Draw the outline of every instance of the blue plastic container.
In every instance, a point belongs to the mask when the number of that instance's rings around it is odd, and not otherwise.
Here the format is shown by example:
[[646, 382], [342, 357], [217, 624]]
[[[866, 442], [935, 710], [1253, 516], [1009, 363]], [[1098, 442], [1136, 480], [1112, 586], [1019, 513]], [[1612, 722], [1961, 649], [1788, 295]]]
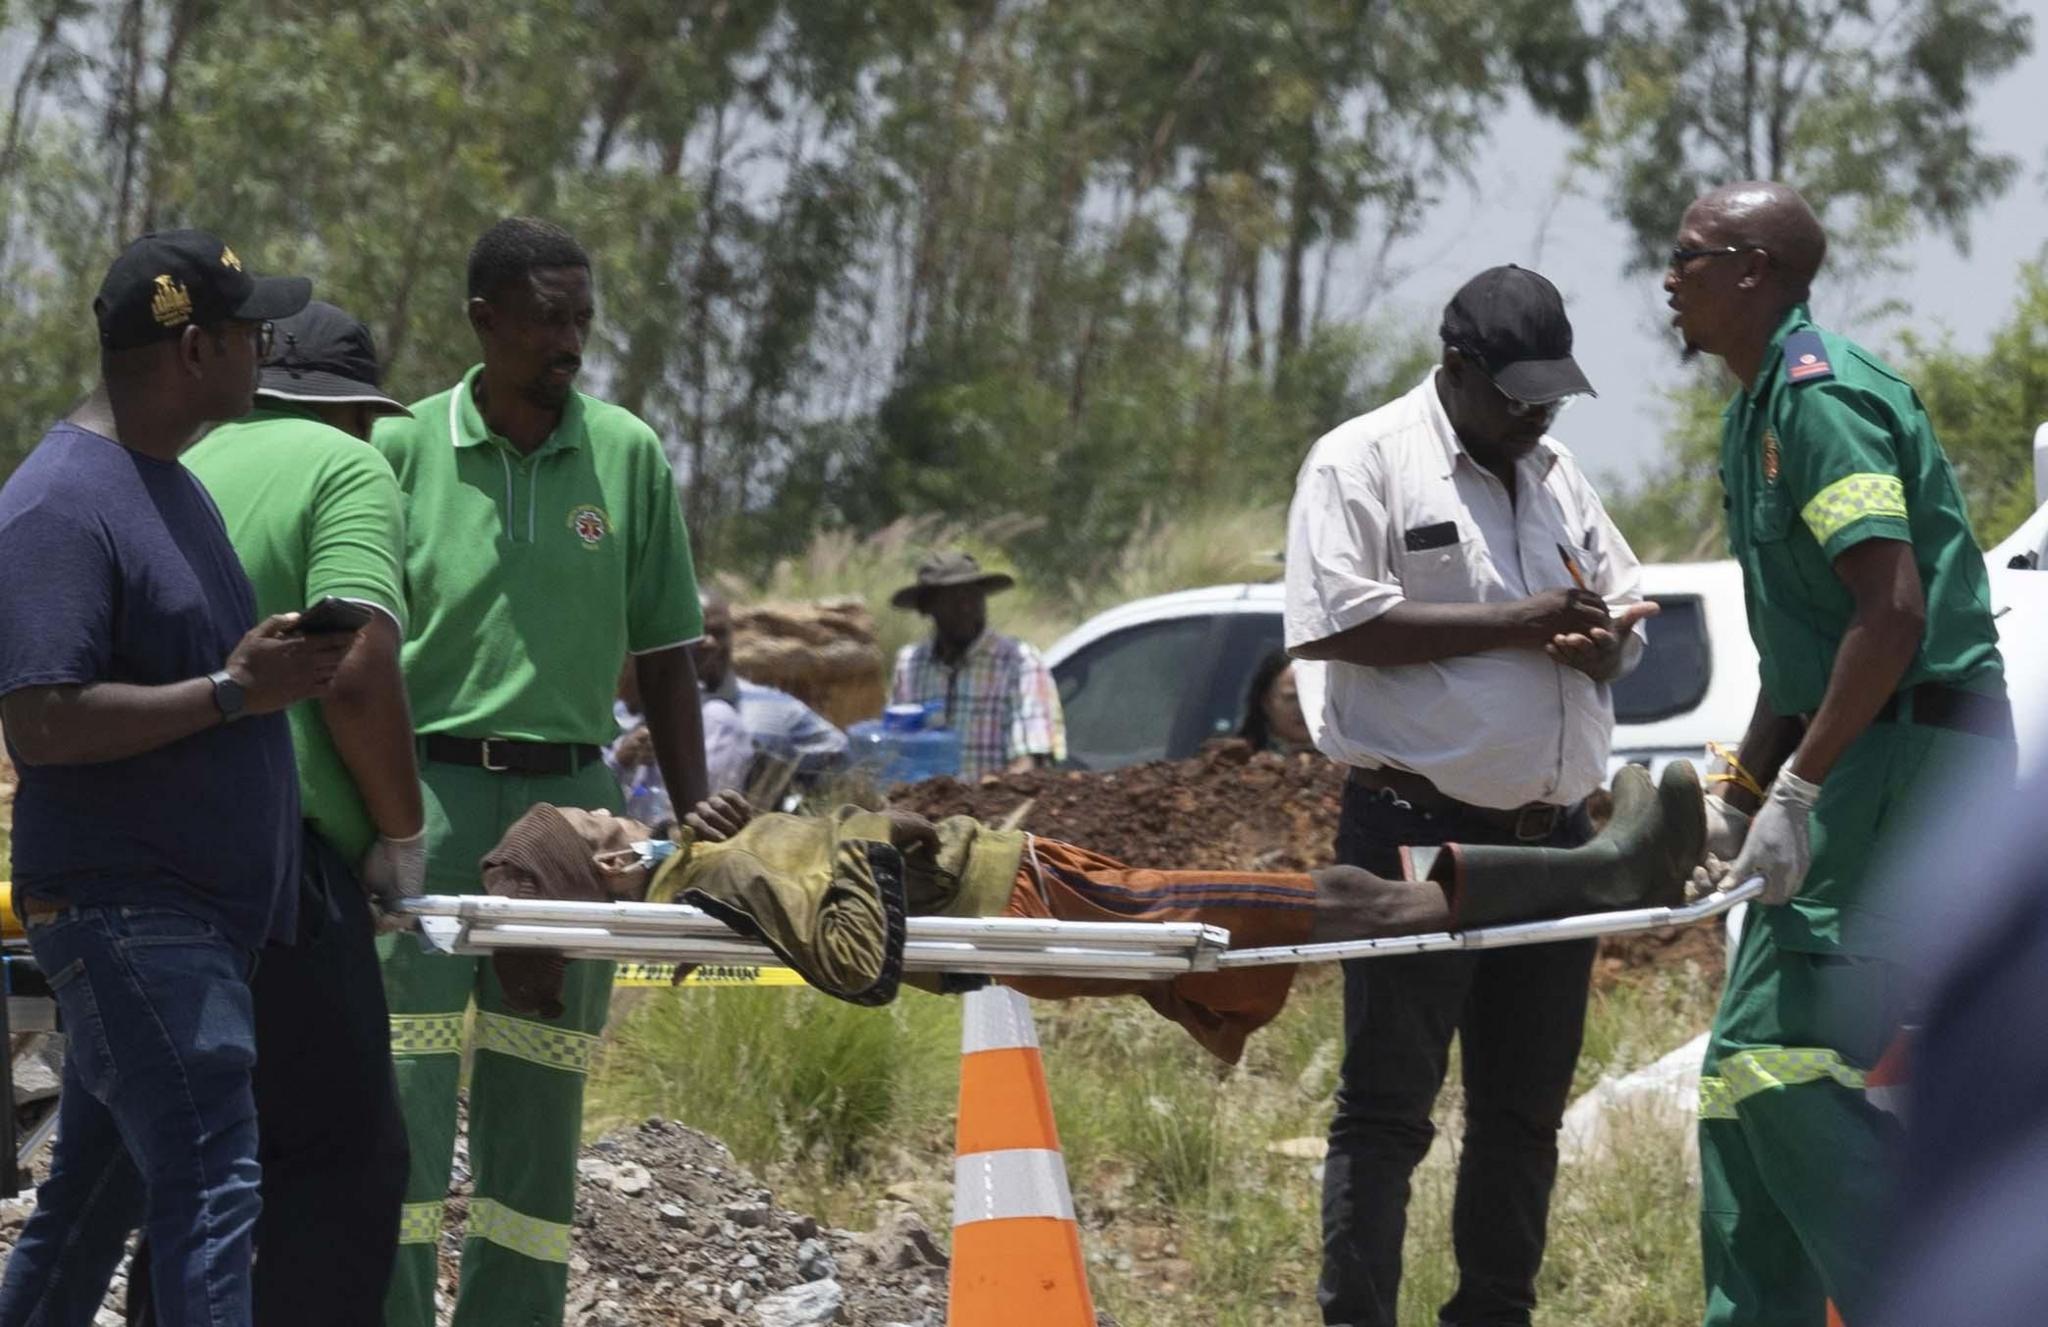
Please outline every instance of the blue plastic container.
[[847, 730], [855, 761], [884, 785], [916, 782], [940, 776], [957, 776], [960, 768], [959, 735], [944, 724], [943, 706], [934, 703], [890, 705], [879, 720], [864, 720], [851, 725]]

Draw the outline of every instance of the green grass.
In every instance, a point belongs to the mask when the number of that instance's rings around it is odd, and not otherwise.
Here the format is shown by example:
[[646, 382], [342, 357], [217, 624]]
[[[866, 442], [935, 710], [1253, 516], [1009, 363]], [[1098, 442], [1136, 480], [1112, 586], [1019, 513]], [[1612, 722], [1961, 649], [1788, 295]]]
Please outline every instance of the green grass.
[[[1264, 1327], [1315, 1322], [1319, 1195], [1316, 1158], [1287, 1153], [1324, 1135], [1340, 1050], [1341, 986], [1334, 968], [1305, 970], [1282, 1018], [1253, 1037], [1243, 1063], [1227, 1071], [1136, 998], [1035, 1005], [1055, 1112], [1084, 1230], [1097, 1302], [1127, 1327]], [[669, 1114], [722, 1137], [788, 1201], [835, 1220], [865, 1226], [885, 1189], [912, 1200], [935, 1230], [945, 1230], [958, 1044], [958, 1003], [910, 993], [888, 1010], [861, 1010], [800, 990], [661, 991], [622, 1022], [593, 1082], [593, 1122]], [[1694, 1194], [1684, 1174], [1682, 1131], [1648, 1119], [1626, 1123], [1612, 1164], [1565, 1167], [1557, 1186], [1538, 1322], [1546, 1327], [1632, 1327], [1697, 1322], [1700, 1311]], [[1594, 997], [1579, 1084], [1648, 1063], [1705, 1027], [1715, 993], [1712, 976], [1677, 966]], [[1454, 1286], [1449, 1234], [1454, 1141], [1440, 1141], [1415, 1178], [1401, 1324], [1427, 1327]], [[1454, 1068], [1437, 1113], [1443, 1140], [1455, 1140], [1462, 1095]]]

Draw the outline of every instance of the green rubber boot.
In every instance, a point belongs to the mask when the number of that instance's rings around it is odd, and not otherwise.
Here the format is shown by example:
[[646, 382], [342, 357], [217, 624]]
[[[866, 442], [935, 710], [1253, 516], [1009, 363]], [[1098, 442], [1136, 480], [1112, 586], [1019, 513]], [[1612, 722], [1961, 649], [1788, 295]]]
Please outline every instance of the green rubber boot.
[[1698, 774], [1689, 761], [1671, 761], [1655, 786], [1642, 766], [1624, 765], [1613, 783], [1614, 811], [1606, 828], [1590, 842], [1572, 849], [1450, 844], [1439, 856], [1430, 877], [1445, 888], [1454, 929], [1461, 930], [1596, 912], [1679, 905], [1687, 878], [1704, 857], [1705, 829], [1703, 796]]

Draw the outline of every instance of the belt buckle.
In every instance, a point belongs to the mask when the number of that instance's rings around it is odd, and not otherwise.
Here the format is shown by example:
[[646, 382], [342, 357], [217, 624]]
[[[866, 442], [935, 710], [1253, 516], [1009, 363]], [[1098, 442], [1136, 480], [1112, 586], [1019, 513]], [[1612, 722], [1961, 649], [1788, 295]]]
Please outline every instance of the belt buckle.
[[488, 772], [509, 772], [511, 767], [505, 764], [494, 763], [492, 756], [492, 744], [495, 739], [486, 738], [480, 740], [480, 762], [483, 769]]
[[1559, 814], [1559, 808], [1547, 804], [1533, 803], [1520, 807], [1516, 813], [1514, 828], [1515, 838], [1522, 843], [1536, 842], [1548, 838], [1555, 830]]

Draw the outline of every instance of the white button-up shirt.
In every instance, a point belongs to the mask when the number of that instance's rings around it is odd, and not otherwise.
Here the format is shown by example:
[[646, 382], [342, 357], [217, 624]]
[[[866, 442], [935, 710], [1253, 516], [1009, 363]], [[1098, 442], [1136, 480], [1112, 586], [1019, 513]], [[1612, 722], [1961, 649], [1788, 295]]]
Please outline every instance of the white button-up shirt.
[[[1516, 463], [1516, 497], [1462, 448], [1439, 399], [1433, 372], [1408, 394], [1321, 437], [1300, 470], [1290, 513], [1286, 568], [1286, 643], [1290, 648], [1332, 636], [1379, 617], [1405, 600], [1448, 603], [1509, 602], [1573, 583], [1556, 547], [1568, 546], [1587, 582], [1613, 609], [1640, 600], [1639, 563], [1567, 449], [1548, 436]], [[1295, 671], [1304, 713], [1319, 749], [1339, 763], [1368, 767], [1390, 766], [1423, 775], [1450, 798], [1490, 808], [1577, 802], [1604, 782], [1613, 726], [1610, 688], [1536, 649], [1502, 648], [1414, 665], [1371, 667], [1342, 662], [1298, 662]], [[1641, 658], [1643, 626], [1624, 647], [1624, 672]]]

